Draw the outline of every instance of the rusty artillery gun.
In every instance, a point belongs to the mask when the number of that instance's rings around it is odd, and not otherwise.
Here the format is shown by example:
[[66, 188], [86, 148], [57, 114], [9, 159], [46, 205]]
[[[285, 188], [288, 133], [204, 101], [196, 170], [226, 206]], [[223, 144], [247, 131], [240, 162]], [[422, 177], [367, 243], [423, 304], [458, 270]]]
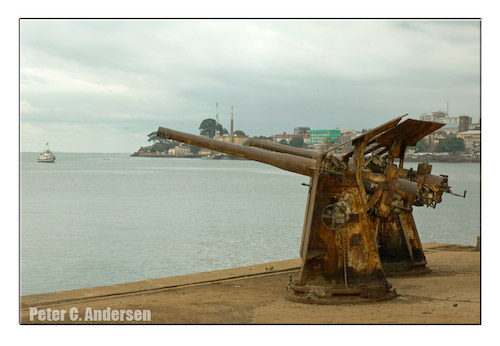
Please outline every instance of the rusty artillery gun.
[[[439, 128], [442, 124], [410, 120], [400, 123], [403, 115], [352, 139], [354, 150], [340, 159], [330, 153], [335, 148], [322, 152], [313, 152], [308, 150], [251, 140], [249, 147], [224, 142], [160, 127], [157, 133], [161, 137], [272, 165], [276, 167], [310, 177], [309, 190], [300, 249], [302, 267], [298, 281], [288, 283], [286, 293], [288, 299], [301, 302], [327, 304], [352, 303], [393, 298], [397, 295], [386, 278], [382, 258], [390, 262], [406, 261], [410, 265], [425, 265], [417, 254], [422, 249], [416, 227], [405, 228], [399, 224], [393, 226], [390, 216], [399, 218], [400, 210], [411, 212], [411, 205], [434, 205], [439, 202], [442, 192], [450, 192], [446, 177], [430, 177], [428, 170], [414, 172], [402, 168], [406, 146], [415, 145], [419, 139]], [[413, 257], [406, 258], [402, 255], [392, 256], [396, 252], [409, 252], [411, 247]], [[394, 158], [398, 158], [400, 167], [394, 166]], [[364, 158], [370, 153], [369, 159]]]

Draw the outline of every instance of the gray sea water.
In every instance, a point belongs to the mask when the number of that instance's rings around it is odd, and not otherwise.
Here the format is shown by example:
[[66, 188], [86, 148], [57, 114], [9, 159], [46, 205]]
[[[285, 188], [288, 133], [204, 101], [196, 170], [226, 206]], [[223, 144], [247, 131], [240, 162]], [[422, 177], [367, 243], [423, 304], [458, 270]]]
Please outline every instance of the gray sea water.
[[[56, 153], [56, 164], [43, 164], [36, 161], [37, 153], [21, 153], [20, 179], [20, 251], [21, 295], [115, 284], [168, 276], [200, 272], [286, 259], [298, 257], [308, 187], [300, 185], [309, 182], [309, 178], [281, 170], [261, 163], [246, 161], [130, 157], [126, 154], [82, 154]], [[448, 174], [450, 184], [458, 194], [468, 190], [466, 199], [446, 195], [436, 209], [416, 208], [414, 214], [422, 241], [475, 245], [480, 229], [480, 165], [476, 163], [433, 163], [433, 174]], [[410, 162], [407, 167], [418, 165]]]

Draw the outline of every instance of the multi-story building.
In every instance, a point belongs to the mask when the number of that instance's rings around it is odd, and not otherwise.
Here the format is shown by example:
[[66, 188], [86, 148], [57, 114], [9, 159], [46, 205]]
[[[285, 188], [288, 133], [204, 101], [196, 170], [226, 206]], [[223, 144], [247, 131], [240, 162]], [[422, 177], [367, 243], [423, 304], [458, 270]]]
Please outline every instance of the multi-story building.
[[326, 141], [331, 140], [332, 142], [336, 142], [340, 136], [341, 135], [341, 131], [337, 129], [335, 130], [310, 130], [309, 135], [309, 143], [312, 145], [320, 144], [324, 144]]
[[457, 138], [461, 138], [464, 140], [465, 148], [466, 150], [471, 151], [479, 150], [480, 146], [480, 135], [481, 131], [477, 130], [467, 130], [469, 131], [461, 132], [457, 133]]
[[472, 124], [472, 117], [464, 115], [463, 115], [459, 117], [459, 127], [458, 132], [463, 132], [473, 129], [471, 128]]
[[436, 144], [447, 137], [447, 135], [446, 131], [438, 130], [434, 132], [423, 138], [427, 140], [427, 143], [434, 144]]
[[214, 154], [213, 153], [213, 151], [209, 149], [203, 148], [202, 148], [198, 151], [198, 155], [202, 156], [206, 156]]
[[169, 155], [182, 156], [190, 153], [190, 150], [188, 146], [183, 145], [179, 145], [175, 147], [168, 150], [168, 153]]
[[296, 127], [294, 130], [294, 134], [299, 135], [305, 135], [309, 136], [310, 131], [310, 127]]
[[350, 142], [338, 148], [333, 151], [334, 154], [344, 154], [349, 152], [353, 150], [354, 148], [352, 144], [351, 140], [357, 136], [357, 132], [353, 130], [340, 130], [341, 132], [340, 136], [338, 137], [337, 141], [340, 145], [340, 143]]
[[350, 140], [357, 136], [358, 133], [356, 131], [352, 130], [341, 130], [341, 135], [338, 140], [340, 144], [341, 143], [342, 143]]
[[420, 116], [420, 120], [425, 121], [437, 122], [442, 123], [449, 123], [458, 122], [460, 118], [456, 117], [449, 117], [447, 113], [440, 111], [436, 111], [438, 112], [434, 112], [423, 114]]

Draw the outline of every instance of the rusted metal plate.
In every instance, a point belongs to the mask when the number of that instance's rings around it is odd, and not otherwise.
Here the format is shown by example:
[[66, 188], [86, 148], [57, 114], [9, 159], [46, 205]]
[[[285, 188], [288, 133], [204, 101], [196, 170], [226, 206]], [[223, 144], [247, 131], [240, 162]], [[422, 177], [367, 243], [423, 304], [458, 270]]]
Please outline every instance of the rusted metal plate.
[[361, 135], [353, 139], [353, 143], [358, 143], [363, 142], [367, 143], [373, 138], [376, 136], [393, 128], [400, 122], [402, 118], [408, 115], [409, 114], [404, 115], [396, 118], [377, 127], [368, 131]]
[[445, 125], [446, 124], [410, 119], [408, 119], [385, 132], [376, 138], [376, 142], [385, 146], [391, 146], [395, 142], [404, 142], [408, 146], [415, 146], [419, 140]]
[[370, 140], [381, 133], [396, 126], [400, 122], [402, 118], [409, 114], [405, 114], [392, 120], [385, 123], [360, 135], [352, 139], [339, 144], [327, 150], [325, 153], [331, 152], [332, 151], [347, 144], [352, 142], [353, 144], [362, 142], [366, 142], [366, 145], [370, 144]]

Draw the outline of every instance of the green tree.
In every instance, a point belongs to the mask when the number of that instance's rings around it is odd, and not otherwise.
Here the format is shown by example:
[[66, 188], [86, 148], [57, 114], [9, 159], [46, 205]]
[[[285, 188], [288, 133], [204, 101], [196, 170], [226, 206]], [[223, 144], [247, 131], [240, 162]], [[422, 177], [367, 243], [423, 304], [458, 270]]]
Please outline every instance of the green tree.
[[150, 142], [157, 143], [157, 142], [161, 143], [165, 143], [167, 140], [163, 138], [157, 136], [157, 131], [155, 131], [148, 134], [148, 142]]
[[253, 138], [261, 140], [273, 141], [273, 138], [269, 136], [254, 136]]
[[289, 145], [299, 148], [303, 148], [305, 145], [303, 137], [297, 136], [299, 137], [293, 137], [290, 142]]
[[427, 139], [423, 139], [416, 143], [415, 150], [417, 152], [429, 152], [433, 151], [434, 144], [428, 143]]
[[158, 142], [152, 145], [149, 150], [151, 152], [165, 152], [174, 147], [180, 144], [179, 143], [179, 142], [169, 140], [165, 140], [165, 142], [164, 143]]
[[465, 144], [463, 139], [461, 138], [457, 138], [456, 136], [452, 135], [440, 141], [437, 145], [434, 151], [437, 152], [456, 152], [465, 151]]
[[427, 144], [422, 141], [424, 140], [420, 140], [419, 143], [418, 141], [415, 147], [415, 151], [418, 152], [425, 152], [425, 144]]
[[288, 145], [288, 143], [285, 139], [281, 139], [279, 142], [279, 143], [284, 145]]
[[161, 152], [168, 151], [167, 146], [165, 144], [158, 142], [154, 144], [153, 144], [150, 149], [150, 152]]
[[213, 138], [215, 137], [216, 129], [216, 127], [220, 135], [227, 135], [228, 133], [227, 129], [223, 128], [221, 124], [219, 123], [217, 127], [216, 120], [211, 118], [206, 118], [208, 119], [203, 120], [200, 125], [199, 128], [200, 131], [200, 135], [206, 137]]
[[237, 131], [234, 131], [234, 135], [240, 137], [245, 137], [246, 135], [243, 131], [239, 130], [235, 130]]

